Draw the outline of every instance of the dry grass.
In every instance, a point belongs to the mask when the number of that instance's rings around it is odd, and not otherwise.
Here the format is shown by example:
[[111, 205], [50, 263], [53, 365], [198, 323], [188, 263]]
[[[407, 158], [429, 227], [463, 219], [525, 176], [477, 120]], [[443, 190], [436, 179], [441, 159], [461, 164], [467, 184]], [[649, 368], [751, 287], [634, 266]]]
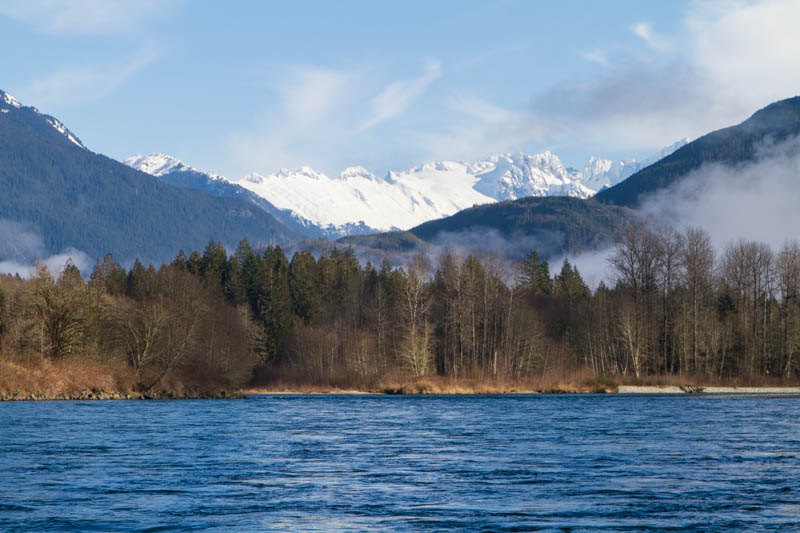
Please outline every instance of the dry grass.
[[296, 380], [276, 380], [241, 390], [245, 394], [293, 393], [300, 394], [362, 394], [367, 393], [390, 394], [444, 394], [448, 395], [536, 393], [540, 392], [553, 393], [593, 393], [616, 392], [617, 384], [609, 378], [592, 376], [584, 371], [567, 375], [556, 373], [525, 379], [501, 379], [476, 377], [464, 378], [455, 378], [432, 375], [415, 378], [404, 376], [390, 376], [372, 383], [324, 384], [311, 384]]
[[453, 378], [433, 375], [416, 378], [400, 375], [389, 376], [372, 382], [359, 383], [355, 381], [338, 380], [330, 384], [308, 383], [298, 376], [273, 380], [242, 390], [244, 394], [290, 393], [303, 394], [357, 394], [372, 393], [395, 394], [499, 394], [526, 393], [615, 393], [621, 385], [692, 388], [717, 386], [724, 387], [787, 387], [800, 385], [799, 380], [786, 380], [761, 376], [754, 379], [738, 378], [717, 379], [704, 376], [656, 375], [639, 377], [621, 375], [598, 376], [588, 369], [572, 371], [554, 369], [543, 374], [522, 379], [507, 379], [487, 377]]
[[[237, 391], [244, 394], [454, 394], [573, 393], [614, 393], [622, 385], [689, 388], [696, 387], [800, 387], [800, 381], [759, 376], [753, 379], [737, 378], [715, 379], [704, 376], [682, 376], [676, 375], [635, 377], [631, 376], [597, 376], [588, 370], [571, 371], [553, 370], [544, 374], [523, 379], [496, 379], [489, 377], [452, 378], [433, 375], [416, 378], [400, 375], [392, 375], [379, 379], [356, 381], [349, 375], [323, 383], [310, 383], [298, 375], [284, 374]], [[122, 361], [99, 361], [90, 357], [73, 357], [64, 360], [32, 359], [28, 361], [0, 360], [0, 399], [134, 398], [143, 396], [137, 389], [137, 378], [132, 369]], [[191, 397], [229, 397], [230, 393], [222, 394], [223, 390], [208, 377], [196, 376], [189, 382], [174, 375], [168, 377], [146, 397], [172, 398]]]
[[134, 376], [130, 369], [122, 365], [94, 361], [90, 359], [77, 357], [58, 361], [46, 360], [35, 360], [25, 364], [11, 361], [0, 361], [0, 399], [17, 399], [21, 398], [42, 399], [58, 399], [82, 397], [98, 397], [108, 394], [126, 394], [133, 390]]
[[52, 400], [75, 399], [128, 399], [211, 398], [240, 397], [239, 391], [230, 391], [216, 380], [203, 376], [195, 376], [191, 379], [175, 373], [168, 375], [159, 385], [148, 391], [143, 391], [140, 381], [152, 381], [150, 376], [137, 376], [132, 368], [123, 361], [100, 361], [88, 356], [76, 356], [60, 360], [33, 358], [29, 360], [0, 360], [0, 400]]

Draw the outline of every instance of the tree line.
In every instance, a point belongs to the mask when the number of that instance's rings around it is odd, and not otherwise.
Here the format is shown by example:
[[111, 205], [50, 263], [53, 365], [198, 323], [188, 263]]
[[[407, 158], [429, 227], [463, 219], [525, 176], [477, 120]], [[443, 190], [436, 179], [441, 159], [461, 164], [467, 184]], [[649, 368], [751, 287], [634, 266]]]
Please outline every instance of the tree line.
[[577, 268], [566, 259], [555, 272], [534, 250], [522, 262], [511, 265], [499, 257], [460, 256], [447, 250], [433, 259], [420, 254], [401, 267], [360, 262], [352, 249], [331, 248], [318, 255], [299, 250], [289, 258], [279, 246], [256, 250], [244, 239], [231, 255], [219, 243], [211, 242], [204, 251], [182, 252], [169, 264], [145, 267], [138, 259], [130, 269], [121, 268], [110, 254], [98, 262], [87, 280], [71, 263], [56, 277], [40, 264], [31, 280], [5, 275], [0, 280], [0, 354], [18, 361], [86, 357], [116, 362], [130, 369], [141, 391], [156, 388], [167, 379], [218, 387], [283, 383], [337, 386], [370, 386], [385, 380], [437, 375], [455, 378], [518, 380], [553, 372], [589, 371], [598, 376], [678, 375], [705, 378], [797, 377], [800, 325], [800, 245], [793, 240], [775, 252], [766, 244], [742, 240], [730, 244], [717, 256], [709, 235], [697, 227], [684, 231], [631, 228], [607, 260], [613, 281], [590, 291]]

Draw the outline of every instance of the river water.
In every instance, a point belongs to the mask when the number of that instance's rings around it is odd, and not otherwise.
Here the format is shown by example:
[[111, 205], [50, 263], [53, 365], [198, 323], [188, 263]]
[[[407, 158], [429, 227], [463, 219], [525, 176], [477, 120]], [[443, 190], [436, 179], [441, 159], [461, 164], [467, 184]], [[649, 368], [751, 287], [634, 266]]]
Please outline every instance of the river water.
[[0, 403], [0, 530], [188, 531], [328, 530], [526, 530], [570, 528], [574, 531], [672, 529], [731, 530], [800, 530], [800, 397], [625, 396], [620, 395], [421, 397], [361, 396], [262, 396], [243, 400], [46, 402]]

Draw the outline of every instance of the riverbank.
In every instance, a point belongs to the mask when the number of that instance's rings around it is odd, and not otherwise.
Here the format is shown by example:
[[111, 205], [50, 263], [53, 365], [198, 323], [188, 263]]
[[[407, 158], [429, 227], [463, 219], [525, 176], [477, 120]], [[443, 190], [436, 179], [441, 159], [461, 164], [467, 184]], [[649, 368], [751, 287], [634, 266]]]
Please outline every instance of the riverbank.
[[141, 390], [136, 374], [126, 365], [115, 362], [92, 361], [83, 357], [60, 361], [41, 360], [27, 364], [9, 361], [0, 361], [0, 401], [77, 400], [157, 400], [180, 399], [222, 399], [243, 397], [240, 391], [204, 386], [200, 383], [186, 383], [169, 376], [158, 385], [149, 390]]
[[727, 383], [716, 381], [705, 384], [697, 379], [689, 379], [676, 376], [656, 376], [647, 381], [625, 376], [606, 377], [602, 376], [587, 376], [581, 373], [570, 376], [547, 376], [523, 380], [461, 379], [432, 376], [406, 380], [391, 380], [364, 387], [351, 386], [347, 387], [281, 383], [241, 389], [244, 395], [272, 394], [383, 395], [470, 395], [493, 394], [775, 394], [800, 395], [800, 387], [795, 383], [786, 383], [781, 381], [747, 384], [734, 379]]
[[404, 379], [400, 377], [361, 384], [317, 385], [291, 381], [271, 383], [232, 390], [211, 386], [199, 380], [189, 383], [169, 377], [150, 390], [142, 390], [132, 369], [118, 362], [105, 362], [74, 358], [70, 360], [56, 361], [45, 360], [30, 364], [7, 361], [0, 362], [0, 401], [65, 400], [142, 400], [242, 398], [249, 395], [270, 394], [381, 395], [474, 395], [497, 394], [695, 394], [800, 394], [798, 383], [770, 380], [749, 383], [738, 380], [704, 382], [700, 379], [677, 376], [653, 376], [638, 380], [629, 376], [593, 376], [583, 371], [562, 375], [554, 374], [515, 380], [484, 378], [452, 378], [437, 376]]
[[777, 394], [800, 395], [800, 387], [789, 386], [781, 387], [733, 387], [711, 386], [706, 387], [700, 386], [646, 386], [624, 385], [618, 387], [617, 393], [622, 394], [727, 394]]

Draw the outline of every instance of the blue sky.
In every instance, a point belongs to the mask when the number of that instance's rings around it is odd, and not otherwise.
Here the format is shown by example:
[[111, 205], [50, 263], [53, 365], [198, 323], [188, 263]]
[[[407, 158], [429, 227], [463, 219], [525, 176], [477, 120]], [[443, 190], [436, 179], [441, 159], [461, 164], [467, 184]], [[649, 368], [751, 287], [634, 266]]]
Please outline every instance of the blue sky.
[[553, 150], [569, 165], [581, 166], [588, 156], [641, 157], [682, 137], [691, 138], [738, 121], [772, 101], [797, 94], [800, 78], [796, 66], [798, 2], [774, 0], [764, 2], [624, 1], [497, 1], [312, 2], [128, 0], [0, 0], [0, 46], [4, 52], [0, 86], [21, 100], [61, 119], [93, 150], [121, 159], [134, 153], [169, 152], [192, 165], [236, 178], [250, 171], [265, 173], [306, 164], [332, 174], [357, 163], [379, 174], [436, 159], [476, 159], [496, 152]]

